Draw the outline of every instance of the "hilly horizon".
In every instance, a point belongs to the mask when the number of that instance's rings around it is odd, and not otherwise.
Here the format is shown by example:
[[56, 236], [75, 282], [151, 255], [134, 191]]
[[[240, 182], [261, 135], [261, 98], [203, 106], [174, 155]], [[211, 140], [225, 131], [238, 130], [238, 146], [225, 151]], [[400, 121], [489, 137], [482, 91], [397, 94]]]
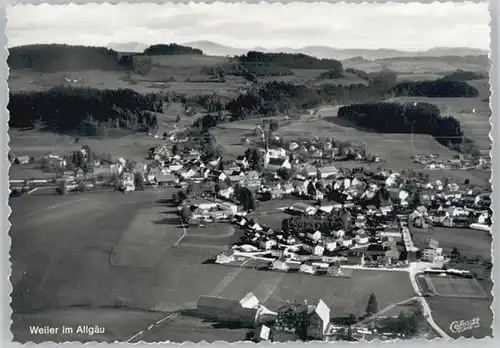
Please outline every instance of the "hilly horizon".
[[[202, 50], [206, 55], [219, 56], [228, 56], [241, 55], [253, 50], [268, 53], [300, 53], [320, 58], [338, 59], [343, 60], [358, 57], [370, 60], [405, 57], [432, 57], [455, 56], [478, 56], [488, 54], [487, 50], [463, 47], [436, 47], [422, 51], [406, 51], [402, 50], [381, 48], [377, 49], [358, 49], [352, 48], [344, 49], [325, 46], [308, 46], [299, 48], [283, 47], [272, 49], [263, 47], [243, 48], [234, 47], [220, 44], [211, 41], [202, 40], [182, 43], [179, 44]], [[129, 42], [127, 43], [111, 43], [106, 46], [120, 52], [141, 52], [150, 45], [137, 42]]]

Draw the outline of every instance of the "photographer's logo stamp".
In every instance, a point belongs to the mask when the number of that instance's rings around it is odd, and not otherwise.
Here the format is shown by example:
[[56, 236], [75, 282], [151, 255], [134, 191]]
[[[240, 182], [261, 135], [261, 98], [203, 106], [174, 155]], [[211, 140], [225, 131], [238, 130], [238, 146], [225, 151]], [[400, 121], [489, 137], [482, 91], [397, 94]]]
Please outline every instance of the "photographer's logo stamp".
[[470, 320], [464, 320], [454, 321], [450, 324], [450, 328], [449, 326], [451, 332], [456, 334], [460, 334], [480, 327], [480, 319], [477, 317]]

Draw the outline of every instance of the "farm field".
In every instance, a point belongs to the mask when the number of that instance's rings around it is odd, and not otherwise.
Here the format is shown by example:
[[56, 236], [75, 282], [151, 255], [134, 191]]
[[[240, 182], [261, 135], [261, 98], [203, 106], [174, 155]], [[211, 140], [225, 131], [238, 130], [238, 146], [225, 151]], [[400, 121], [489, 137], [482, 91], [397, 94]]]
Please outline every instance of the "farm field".
[[[59, 343], [68, 341], [95, 342], [106, 342], [111, 343], [117, 341], [125, 341], [137, 332], [139, 328], [146, 327], [160, 318], [165, 314], [158, 312], [133, 310], [121, 308], [94, 308], [74, 307], [62, 309], [48, 310], [35, 313], [12, 314], [13, 324], [11, 328], [12, 333], [16, 342], [23, 343], [31, 342], [36, 343], [42, 343], [47, 341], [47, 336], [30, 334], [29, 327], [34, 326], [42, 327], [46, 326], [53, 327], [61, 327], [61, 324], [67, 327], [72, 327], [74, 331], [73, 335], [68, 333], [51, 336], [50, 340]], [[105, 329], [104, 334], [96, 334], [91, 336], [84, 334], [76, 334], [76, 328], [80, 325], [98, 326]]]
[[146, 134], [137, 134], [120, 136], [94, 137], [82, 137], [76, 144], [74, 137], [43, 132], [35, 131], [27, 131], [9, 130], [10, 140], [9, 146], [12, 152], [17, 155], [41, 156], [50, 153], [61, 155], [69, 155], [72, 151], [76, 151], [80, 149], [82, 145], [88, 145], [94, 153], [99, 154], [107, 153], [112, 155], [115, 160], [121, 157], [130, 158], [136, 160], [144, 160], [147, 154], [147, 148], [162, 143], [162, 139], [156, 139]]
[[[310, 120], [292, 120], [286, 121], [282, 118], [274, 117], [283, 124], [276, 133], [286, 141], [293, 141], [301, 138], [324, 137], [331, 137], [343, 141], [351, 141], [358, 144], [364, 144], [369, 151], [381, 157], [381, 163], [363, 164], [366, 168], [373, 170], [380, 167], [397, 171], [410, 169], [419, 170], [425, 170], [423, 165], [412, 162], [411, 157], [417, 154], [426, 155], [438, 153], [442, 159], [449, 159], [454, 157], [457, 153], [440, 144], [432, 136], [420, 134], [385, 134], [361, 130], [333, 116], [336, 115], [336, 107], [331, 110], [325, 109], [320, 111], [322, 118]], [[260, 139], [256, 136], [255, 128], [262, 120], [248, 120], [218, 125], [211, 133], [217, 138], [217, 142], [223, 147], [225, 155], [232, 159], [243, 154], [248, 147], [261, 147]], [[490, 177], [489, 171], [463, 170], [427, 170], [428, 175], [435, 180], [448, 177], [461, 182], [468, 178], [474, 184], [483, 185], [488, 184]], [[337, 162], [337, 167], [355, 167], [360, 165], [360, 162]], [[247, 145], [243, 142], [246, 138], [250, 141]]]
[[437, 78], [441, 77], [447, 73], [460, 69], [469, 71], [486, 72], [490, 69], [487, 65], [462, 62], [458, 63], [449, 62], [431, 57], [427, 59], [423, 57], [416, 58], [408, 57], [410, 58], [386, 59], [381, 59], [373, 61], [366, 60], [364, 61], [360, 61], [350, 60], [344, 61], [344, 68], [352, 68], [373, 72], [379, 71], [385, 68], [402, 74], [412, 74], [417, 75], [424, 74], [434, 76]]
[[154, 328], [141, 337], [141, 341], [149, 343], [171, 341], [169, 342], [183, 343], [187, 340], [190, 342], [205, 342], [212, 343], [218, 341], [235, 342], [244, 340], [249, 330], [241, 328], [230, 328], [220, 327], [215, 323], [197, 318], [182, 315], [158, 327]]
[[[380, 309], [415, 296], [407, 272], [380, 271], [376, 270], [353, 270], [351, 278], [338, 278], [315, 276], [297, 273], [284, 273], [260, 271], [249, 269], [243, 269], [235, 278], [231, 284], [226, 287], [221, 296], [236, 299], [241, 298], [251, 291], [271, 310], [275, 310], [280, 307], [286, 305], [287, 301], [301, 303], [313, 303], [322, 298], [336, 316], [347, 316], [352, 313], [358, 316], [364, 314], [368, 298], [373, 291], [376, 295]], [[399, 285], [391, 289], [386, 286], [390, 283]]]
[[487, 232], [469, 229], [436, 227], [428, 229], [423, 229], [413, 228], [413, 239], [417, 247], [422, 247], [425, 245], [425, 241], [430, 238], [438, 241], [440, 245], [445, 253], [450, 253], [453, 248], [456, 247], [462, 255], [474, 258], [474, 257], [479, 256], [486, 260], [491, 260], [491, 244], [492, 238]]
[[49, 89], [56, 86], [69, 85], [63, 78], [68, 77], [79, 79], [79, 82], [70, 85], [77, 87], [88, 87], [102, 89], [119, 89], [128, 88], [141, 93], [148, 93], [172, 90], [181, 93], [191, 94], [219, 92], [223, 95], [233, 95], [244, 83], [244, 79], [239, 77], [228, 77], [225, 83], [211, 82], [207, 73], [203, 71], [204, 68], [229, 63], [228, 59], [224, 57], [206, 56], [151, 56], [151, 69], [145, 76], [132, 74], [128, 77], [124, 71], [113, 71], [91, 70], [68, 72], [37, 72], [29, 70], [11, 70], [8, 82], [11, 91], [33, 90], [37, 91]]

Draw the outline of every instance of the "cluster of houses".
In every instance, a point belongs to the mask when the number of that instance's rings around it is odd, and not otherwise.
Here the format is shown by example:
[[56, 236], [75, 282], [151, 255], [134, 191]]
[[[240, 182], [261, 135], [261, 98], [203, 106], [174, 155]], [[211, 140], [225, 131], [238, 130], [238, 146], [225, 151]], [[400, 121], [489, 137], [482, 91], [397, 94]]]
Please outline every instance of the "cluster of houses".
[[477, 158], [466, 158], [462, 155], [458, 155], [454, 158], [450, 159], [445, 159], [439, 158], [439, 154], [432, 154], [430, 155], [417, 155], [413, 156], [413, 162], [424, 165], [426, 170], [443, 169], [474, 169], [472, 168], [486, 169], [491, 168], [491, 162], [490, 158], [481, 156]]
[[323, 300], [319, 299], [315, 304], [299, 303], [285, 303], [274, 310], [267, 309], [253, 293], [249, 293], [240, 300], [217, 297], [203, 296], [198, 299], [196, 314], [201, 317], [223, 323], [237, 323], [241, 326], [252, 330], [252, 340], [258, 342], [279, 340], [278, 336], [288, 334], [287, 338], [293, 337], [292, 340], [323, 340], [332, 330], [330, 309]]
[[[408, 227], [377, 210], [370, 206], [369, 210], [359, 210], [357, 214], [348, 218], [354, 223], [349, 229], [324, 227], [318, 230], [312, 229], [299, 230], [275, 231], [271, 228], [260, 225], [252, 219], [238, 214], [232, 218], [233, 223], [246, 230], [240, 242], [234, 245], [231, 250], [227, 250], [217, 256], [216, 262], [222, 264], [229, 264], [236, 263], [240, 257], [255, 258], [267, 262], [267, 269], [290, 272], [302, 272], [315, 275], [348, 276], [342, 265], [357, 265], [378, 267], [382, 265], [386, 267], [404, 267], [409, 254], [415, 254], [417, 250], [413, 245]], [[335, 207], [329, 206], [316, 207], [300, 203], [292, 205], [290, 209], [319, 218], [328, 216]]]

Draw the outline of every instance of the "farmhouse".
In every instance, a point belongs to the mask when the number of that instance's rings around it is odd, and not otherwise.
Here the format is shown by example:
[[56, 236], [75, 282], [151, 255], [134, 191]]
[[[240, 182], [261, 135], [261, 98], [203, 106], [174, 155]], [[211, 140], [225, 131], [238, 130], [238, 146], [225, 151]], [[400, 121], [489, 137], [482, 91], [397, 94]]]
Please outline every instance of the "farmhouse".
[[245, 303], [235, 300], [217, 297], [201, 296], [198, 301], [197, 306], [197, 314], [208, 319], [213, 319], [225, 322], [236, 322], [247, 327], [255, 327], [258, 319], [258, 308], [252, 308], [244, 307]]
[[291, 169], [291, 165], [289, 160], [285, 158], [269, 158], [267, 162], [264, 166], [267, 169], [272, 171], [276, 171], [282, 168]]
[[335, 175], [338, 173], [338, 169], [336, 167], [332, 166], [328, 167], [323, 167], [318, 169], [319, 174], [322, 179], [324, 179]]
[[330, 309], [321, 298], [316, 305], [313, 312], [309, 314], [308, 319], [307, 332], [307, 336], [311, 338], [319, 340], [323, 339], [325, 333], [329, 323], [330, 323]]
[[295, 203], [289, 207], [289, 210], [303, 214], [310, 215], [314, 215], [316, 212], [316, 208], [315, 208], [312, 206], [302, 203]]

